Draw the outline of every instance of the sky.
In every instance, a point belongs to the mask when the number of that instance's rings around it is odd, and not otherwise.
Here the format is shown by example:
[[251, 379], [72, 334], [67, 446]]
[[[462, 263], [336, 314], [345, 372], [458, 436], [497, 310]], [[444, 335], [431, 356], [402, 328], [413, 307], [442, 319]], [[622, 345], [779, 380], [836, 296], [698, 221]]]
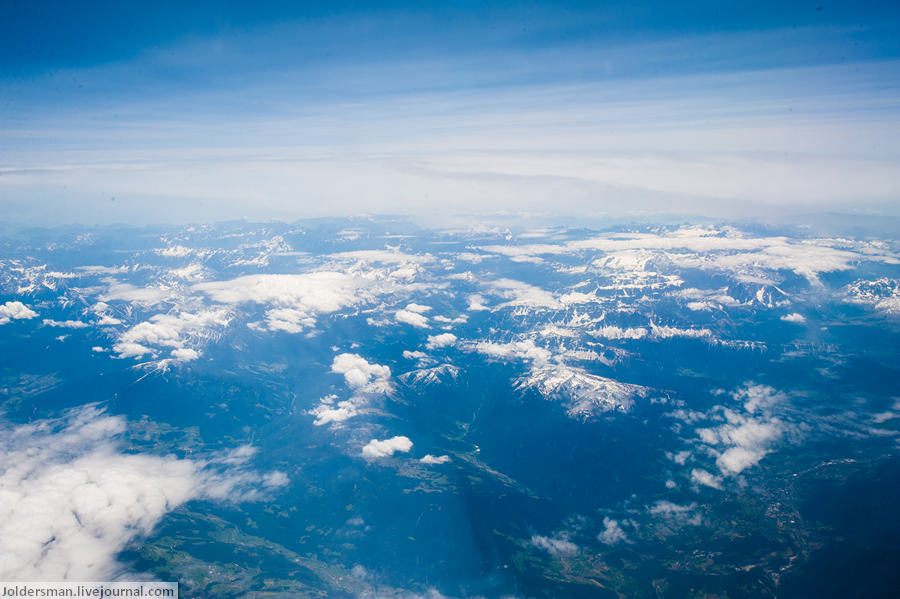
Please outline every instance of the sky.
[[365, 214], [401, 214], [439, 219], [452, 215], [527, 214], [599, 218], [625, 215], [700, 214], [720, 217], [829, 212], [900, 215], [900, 5], [894, 2], [382, 2], [53, 2], [9, 0], [0, 4], [0, 221], [31, 224], [182, 223], [235, 219], [261, 220]]

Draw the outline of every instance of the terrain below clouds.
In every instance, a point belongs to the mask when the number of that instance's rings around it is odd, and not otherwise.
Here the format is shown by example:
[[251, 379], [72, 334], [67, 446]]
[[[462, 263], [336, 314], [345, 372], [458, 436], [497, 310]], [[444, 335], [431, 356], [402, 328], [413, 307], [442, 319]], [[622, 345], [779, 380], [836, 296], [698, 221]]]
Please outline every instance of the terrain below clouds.
[[[833, 564], [851, 560], [873, 596], [888, 596], [896, 577], [885, 560], [863, 558], [872, 552], [890, 555], [900, 522], [887, 506], [895, 501], [900, 399], [896, 387], [900, 341], [900, 248], [891, 236], [814, 233], [811, 229], [727, 223], [612, 226], [594, 229], [560, 226], [514, 227], [485, 223], [454, 229], [424, 229], [398, 218], [357, 218], [259, 224], [238, 222], [174, 227], [19, 230], [0, 241], [0, 434], [7, 467], [0, 474], [0, 528], [12, 541], [0, 549], [6, 579], [81, 580], [152, 578], [180, 581], [189, 592], [211, 597], [240, 597], [260, 593], [315, 597], [569, 597], [800, 596], [811, 580], [830, 580], [818, 596], [839, 596], [850, 575]], [[852, 513], [877, 515], [878, 526], [855, 526]]]

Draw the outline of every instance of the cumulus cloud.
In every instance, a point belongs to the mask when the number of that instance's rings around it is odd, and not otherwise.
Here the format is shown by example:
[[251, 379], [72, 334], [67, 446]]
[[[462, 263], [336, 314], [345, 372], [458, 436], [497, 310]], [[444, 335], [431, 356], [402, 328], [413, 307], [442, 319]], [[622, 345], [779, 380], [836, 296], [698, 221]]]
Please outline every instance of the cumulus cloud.
[[180, 361], [190, 361], [198, 359], [200, 354], [196, 350], [188, 348], [179, 348], [172, 350], [170, 354], [173, 359]]
[[649, 507], [647, 511], [650, 515], [662, 520], [665, 524], [678, 526], [689, 525], [700, 526], [703, 522], [702, 515], [697, 511], [697, 503], [692, 503], [684, 505], [674, 503], [667, 500], [661, 500]]
[[[416, 360], [418, 368], [424, 368], [437, 363], [437, 361], [431, 355], [426, 352], [415, 350], [417, 351], [404, 350], [403, 355], [404, 358], [410, 360]], [[404, 375], [400, 375], [402, 380]]]
[[356, 416], [377, 396], [390, 393], [393, 388], [389, 379], [391, 374], [390, 367], [369, 362], [358, 354], [342, 353], [334, 358], [331, 369], [334, 373], [343, 375], [346, 384], [354, 393], [349, 399], [337, 401], [337, 395], [330, 395], [320, 399], [319, 405], [308, 412], [316, 417], [314, 424], [318, 426], [341, 423]]
[[198, 344], [213, 337], [215, 330], [227, 326], [233, 316], [228, 310], [219, 308], [192, 313], [184, 312], [176, 314], [156, 314], [147, 321], [140, 323], [121, 333], [113, 347], [119, 358], [138, 357], [148, 354], [154, 354], [157, 348], [191, 349], [194, 353], [187, 352], [173, 353], [179, 359], [199, 355], [196, 349], [184, 348], [187, 343]]
[[193, 499], [252, 499], [259, 493], [250, 489], [263, 479], [240, 464], [227, 468], [217, 459], [200, 460], [122, 451], [121, 435], [126, 431], [126, 420], [89, 406], [72, 411], [65, 418], [39, 421], [16, 427], [1, 423], [0, 457], [4, 466], [0, 479], [0, 535], [4, 540], [0, 550], [0, 578], [7, 580], [113, 580], [121, 569], [115, 558], [135, 537], [148, 534], [166, 513]]
[[490, 309], [484, 302], [485, 298], [479, 294], [473, 294], [468, 297], [468, 301], [467, 310], [472, 311], [484, 311]]
[[[743, 412], [719, 406], [715, 410], [721, 412], [725, 422], [719, 426], [696, 429], [700, 439], [717, 458], [716, 463], [723, 475], [735, 475], [759, 463], [770, 450], [771, 445], [783, 434], [784, 426], [782, 422], [771, 414], [771, 408], [785, 399], [785, 395], [768, 386], [753, 384], [748, 384], [732, 393], [732, 397], [742, 403]], [[693, 477], [697, 483], [707, 484], [704, 480]]]
[[549, 537], [540, 535], [533, 535], [531, 538], [531, 544], [536, 547], [547, 552], [555, 557], [572, 557], [578, 554], [579, 550], [577, 545], [564, 536]]
[[311, 273], [291, 275], [285, 274], [252, 275], [225, 281], [206, 282], [193, 284], [192, 289], [208, 295], [214, 301], [225, 304], [255, 303], [272, 306], [265, 317], [269, 329], [295, 333], [313, 326], [317, 315], [331, 313], [359, 303], [369, 296], [365, 293], [373, 284], [372, 279], [331, 271], [320, 271]]
[[721, 309], [726, 306], [731, 307], [740, 305], [740, 301], [727, 294], [728, 289], [710, 290], [703, 290], [695, 288], [687, 288], [672, 292], [670, 295], [690, 300], [686, 305], [687, 308], [694, 311], [703, 311], [708, 310]]
[[14, 319], [30, 319], [38, 316], [38, 313], [32, 310], [19, 301], [8, 301], [4, 304], [0, 305], [0, 326], [8, 323]]
[[563, 307], [564, 304], [551, 293], [538, 287], [523, 282], [510, 279], [500, 279], [485, 284], [489, 292], [508, 300], [500, 306], [523, 306], [535, 308], [549, 308], [554, 309]]
[[552, 356], [551, 352], [543, 348], [537, 347], [532, 340], [525, 340], [506, 343], [498, 343], [485, 341], [476, 343], [471, 347], [474, 351], [495, 359], [510, 360], [514, 359], [519, 360], [530, 360], [537, 364], [544, 364], [548, 362]]
[[61, 328], [66, 328], [77, 329], [86, 328], [90, 325], [82, 321], [71, 320], [59, 321], [48, 319], [43, 319], [42, 324], [46, 326]]
[[625, 532], [617, 521], [608, 517], [604, 517], [603, 523], [605, 528], [597, 535], [598, 540], [607, 545], [613, 545], [622, 542], [629, 542]]
[[800, 324], [804, 323], [807, 320], [804, 316], [798, 313], [794, 312], [786, 315], [781, 316], [781, 320], [783, 321]]
[[355, 402], [351, 400], [347, 400], [335, 402], [337, 395], [331, 395], [321, 399], [319, 405], [308, 412], [315, 417], [314, 425], [321, 426], [326, 424], [339, 423], [354, 417], [358, 414], [358, 409]]
[[399, 322], [409, 324], [418, 328], [427, 328], [430, 326], [428, 317], [424, 316], [423, 314], [405, 309], [400, 309], [395, 314], [395, 319]]
[[408, 311], [420, 314], [430, 311], [432, 309], [430, 306], [414, 303], [410, 303], [404, 308]]
[[721, 489], [722, 479], [702, 469], [693, 469], [691, 473], [691, 481], [697, 484], [707, 486], [716, 489]]
[[356, 354], [342, 353], [334, 358], [331, 371], [344, 376], [347, 385], [352, 388], [362, 388], [369, 384], [373, 379], [385, 379], [390, 376], [391, 372], [388, 366], [370, 363], [364, 358]]
[[452, 459], [447, 455], [435, 456], [428, 454], [419, 460], [422, 463], [430, 465], [435, 465], [448, 463]]
[[396, 452], [406, 453], [409, 452], [413, 444], [409, 438], [405, 436], [397, 436], [383, 440], [373, 439], [362, 448], [361, 455], [369, 459], [374, 459], [391, 456]]
[[444, 334], [432, 335], [427, 338], [426, 347], [427, 349], [432, 350], [439, 348], [450, 346], [456, 343], [457, 339], [456, 335], [449, 333], [442, 333]]

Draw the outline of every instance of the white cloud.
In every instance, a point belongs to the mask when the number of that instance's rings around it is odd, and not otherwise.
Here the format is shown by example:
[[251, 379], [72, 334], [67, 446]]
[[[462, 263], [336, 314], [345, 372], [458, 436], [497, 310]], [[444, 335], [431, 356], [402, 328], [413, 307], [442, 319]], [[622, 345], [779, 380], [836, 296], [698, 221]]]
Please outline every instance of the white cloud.
[[523, 306], [535, 308], [546, 308], [557, 309], [563, 307], [563, 303], [556, 298], [552, 293], [537, 287], [523, 282], [510, 279], [501, 279], [490, 282], [485, 285], [492, 293], [499, 296], [507, 301], [499, 306]]
[[467, 310], [472, 311], [484, 311], [491, 309], [483, 302], [485, 301], [484, 297], [479, 294], [471, 294], [468, 298], [468, 303]]
[[722, 479], [702, 469], [693, 469], [691, 472], [691, 481], [695, 483], [717, 489], [721, 489]]
[[622, 542], [628, 542], [628, 538], [618, 521], [615, 520], [608, 517], [604, 517], [603, 523], [605, 528], [597, 535], [598, 540], [607, 545], [613, 545]]
[[695, 288], [687, 288], [669, 293], [673, 296], [691, 300], [685, 305], [691, 310], [700, 311], [720, 309], [724, 306], [732, 307], [740, 305], [740, 301], [728, 295], [727, 288], [715, 290], [703, 290]]
[[437, 315], [432, 318], [436, 321], [447, 324], [460, 324], [466, 322], [468, 319], [468, 315], [463, 314], [454, 318], [450, 318], [442, 315]]
[[256, 493], [249, 488], [262, 479], [239, 465], [225, 469], [215, 458], [205, 461], [122, 451], [121, 435], [127, 430], [123, 417], [105, 415], [94, 407], [84, 407], [73, 411], [64, 419], [41, 421], [6, 429], [0, 437], [0, 458], [5, 465], [0, 478], [0, 535], [4, 540], [0, 550], [0, 578], [7, 580], [113, 580], [121, 568], [115, 558], [134, 537], [148, 534], [165, 514], [192, 499], [252, 499]]
[[62, 328], [66, 328], [77, 329], [86, 328], [90, 325], [82, 321], [71, 320], [59, 321], [54, 320], [50, 319], [43, 319], [42, 323], [44, 326], [48, 326]]
[[174, 293], [173, 289], [162, 287], [139, 287], [126, 283], [119, 283], [109, 278], [107, 290], [98, 297], [103, 302], [118, 300], [148, 306], [152, 306], [160, 303], [172, 297]]
[[456, 335], [449, 333], [442, 333], [444, 334], [432, 335], [427, 338], [426, 347], [427, 349], [432, 350], [445, 347], [450, 346], [456, 343], [457, 339]]
[[348, 387], [353, 391], [353, 395], [348, 399], [337, 402], [337, 395], [331, 395], [321, 398], [319, 404], [308, 413], [316, 417], [314, 424], [318, 426], [329, 424], [338, 424], [357, 416], [376, 396], [389, 394], [393, 388], [389, 379], [391, 372], [389, 367], [377, 364], [370, 363], [364, 358], [356, 354], [344, 353], [335, 357], [332, 364], [331, 371], [337, 374], [342, 374]]
[[277, 308], [266, 311], [265, 320], [268, 330], [273, 331], [282, 331], [293, 334], [299, 333], [314, 326], [315, 319], [309, 312], [292, 308]]
[[476, 343], [471, 347], [474, 351], [496, 359], [510, 360], [514, 359], [519, 360], [530, 360], [537, 364], [544, 364], [548, 362], [552, 356], [551, 352], [543, 348], [537, 347], [532, 340], [526, 340], [507, 343], [498, 343], [485, 341]]
[[410, 303], [404, 308], [408, 311], [420, 314], [430, 311], [432, 309], [430, 306], [414, 303]]
[[295, 333], [312, 326], [317, 315], [332, 313], [346, 307], [355, 305], [370, 297], [366, 294], [374, 281], [361, 276], [352, 276], [341, 272], [322, 271], [297, 275], [277, 274], [252, 275], [225, 281], [196, 283], [191, 288], [206, 294], [216, 302], [227, 304], [255, 303], [272, 306], [265, 316], [270, 329]]
[[451, 458], [447, 455], [435, 456], [428, 454], [419, 460], [422, 463], [431, 465], [444, 464], [450, 462]]
[[398, 322], [409, 324], [418, 328], [427, 328], [430, 326], [428, 317], [416, 312], [411, 311], [404, 309], [396, 311], [395, 318]]
[[0, 326], [8, 323], [13, 319], [30, 319], [38, 316], [38, 314], [19, 301], [8, 301], [4, 304], [0, 305]]
[[783, 321], [800, 324], [804, 323], [807, 320], [804, 316], [798, 313], [794, 312], [786, 315], [781, 316], [781, 320]]
[[344, 376], [347, 385], [352, 388], [357, 389], [365, 387], [374, 379], [385, 379], [390, 376], [391, 372], [388, 366], [370, 363], [364, 358], [356, 354], [342, 353], [334, 358], [331, 371]]
[[397, 436], [383, 440], [373, 439], [362, 448], [361, 455], [370, 459], [374, 459], [391, 456], [396, 452], [407, 453], [411, 448], [413, 444], [409, 438], [405, 436]]
[[308, 413], [317, 417], [314, 423], [318, 427], [326, 424], [339, 423], [354, 417], [359, 413], [355, 402], [351, 400], [346, 400], [335, 403], [336, 396], [332, 395], [321, 399], [320, 404]]
[[228, 310], [219, 308], [193, 313], [183, 312], [176, 314], [156, 314], [147, 321], [140, 323], [121, 333], [113, 347], [119, 358], [135, 357], [156, 353], [154, 348], [167, 347], [182, 349], [188, 343], [197, 344], [214, 336], [214, 329], [226, 327], [232, 317]]
[[719, 406], [714, 410], [721, 411], [726, 423], [710, 428], [699, 428], [696, 432], [702, 442], [717, 456], [716, 463], [723, 475], [735, 475], [759, 463], [769, 451], [772, 444], [783, 434], [784, 424], [771, 414], [770, 407], [783, 401], [787, 396], [766, 385], [747, 384], [742, 388], [735, 391], [732, 396], [735, 400], [743, 402], [744, 414]]
[[555, 557], [574, 557], [579, 551], [578, 546], [564, 537], [550, 537], [539, 535], [533, 535], [531, 538], [532, 545], [549, 553]]
[[171, 355], [173, 359], [180, 361], [190, 361], [198, 359], [200, 354], [196, 350], [188, 348], [178, 348], [171, 351]]
[[771, 407], [787, 400], [787, 395], [777, 390], [770, 386], [752, 383], [748, 383], [736, 390], [732, 393], [732, 397], [738, 401], [743, 402], [744, 408], [747, 412], [752, 413], [762, 410], [766, 410]]
[[275, 488], [286, 486], [289, 482], [289, 477], [283, 472], [277, 470], [264, 474], [261, 483], [266, 487]]
[[702, 524], [703, 520], [701, 514], [695, 512], [697, 506], [696, 502], [685, 505], [677, 504], [667, 500], [661, 500], [648, 508], [648, 513], [653, 516], [660, 518], [669, 525], [691, 525], [698, 526]]

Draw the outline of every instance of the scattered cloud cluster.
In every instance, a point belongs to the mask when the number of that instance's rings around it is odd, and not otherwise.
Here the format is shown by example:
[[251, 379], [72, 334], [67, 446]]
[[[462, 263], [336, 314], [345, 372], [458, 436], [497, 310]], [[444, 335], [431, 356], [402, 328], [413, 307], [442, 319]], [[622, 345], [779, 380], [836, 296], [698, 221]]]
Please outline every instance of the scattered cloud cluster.
[[[716, 464], [723, 475], [729, 476], [738, 474], [760, 462], [770, 450], [772, 445], [782, 436], [785, 426], [771, 411], [772, 407], [786, 400], [786, 395], [768, 386], [755, 384], [749, 384], [732, 393], [732, 397], [743, 404], [743, 411], [720, 406], [714, 409], [714, 413], [720, 413], [724, 423], [714, 427], [700, 428], [696, 431], [701, 441], [716, 458]], [[721, 479], [701, 470], [694, 470], [691, 477], [695, 482], [716, 488], [720, 486]]]
[[661, 500], [648, 507], [648, 513], [658, 519], [667, 527], [674, 528], [681, 527], [686, 525], [699, 526], [703, 524], [703, 519], [702, 514], [698, 511], [696, 503], [684, 504], [679, 504], [666, 500]]
[[314, 326], [317, 316], [334, 312], [361, 302], [365, 293], [372, 287], [372, 280], [339, 272], [323, 271], [296, 275], [278, 274], [251, 275], [230, 280], [197, 283], [192, 286], [193, 290], [206, 294], [215, 302], [231, 305], [254, 303], [270, 306], [265, 317], [266, 328], [273, 331], [283, 331], [289, 333], [299, 333]]
[[0, 549], [0, 578], [7, 580], [113, 580], [121, 567], [115, 557], [136, 537], [148, 534], [165, 514], [192, 499], [247, 500], [259, 495], [251, 488], [260, 482], [272, 488], [287, 483], [284, 473], [270, 473], [262, 478], [244, 466], [253, 452], [247, 448], [205, 461], [122, 451], [121, 437], [127, 426], [122, 417], [107, 415], [92, 405], [73, 410], [64, 418], [14, 426], [3, 424], [0, 458], [5, 466], [0, 476], [0, 533], [5, 541]]
[[185, 347], [189, 344], [197, 345], [211, 338], [228, 325], [233, 316], [230, 310], [219, 308], [200, 311], [195, 313], [183, 312], [175, 314], [158, 314], [126, 330], [119, 335], [113, 346], [113, 350], [119, 358], [139, 358], [148, 354], [155, 356], [164, 349], [168, 349], [171, 360], [187, 360], [196, 359], [200, 353], [196, 347]]
[[393, 388], [390, 378], [391, 372], [389, 367], [368, 362], [365, 358], [356, 354], [344, 353], [334, 357], [331, 372], [343, 375], [346, 384], [353, 392], [349, 399], [338, 401], [337, 395], [330, 395], [321, 399], [318, 406], [309, 411], [315, 417], [314, 424], [318, 426], [341, 423], [356, 416], [371, 402], [373, 398], [390, 394]]
[[597, 539], [601, 542], [607, 545], [614, 545], [623, 542], [628, 542], [629, 540], [619, 521], [608, 517], [604, 517], [603, 522], [603, 530], [597, 535]]

